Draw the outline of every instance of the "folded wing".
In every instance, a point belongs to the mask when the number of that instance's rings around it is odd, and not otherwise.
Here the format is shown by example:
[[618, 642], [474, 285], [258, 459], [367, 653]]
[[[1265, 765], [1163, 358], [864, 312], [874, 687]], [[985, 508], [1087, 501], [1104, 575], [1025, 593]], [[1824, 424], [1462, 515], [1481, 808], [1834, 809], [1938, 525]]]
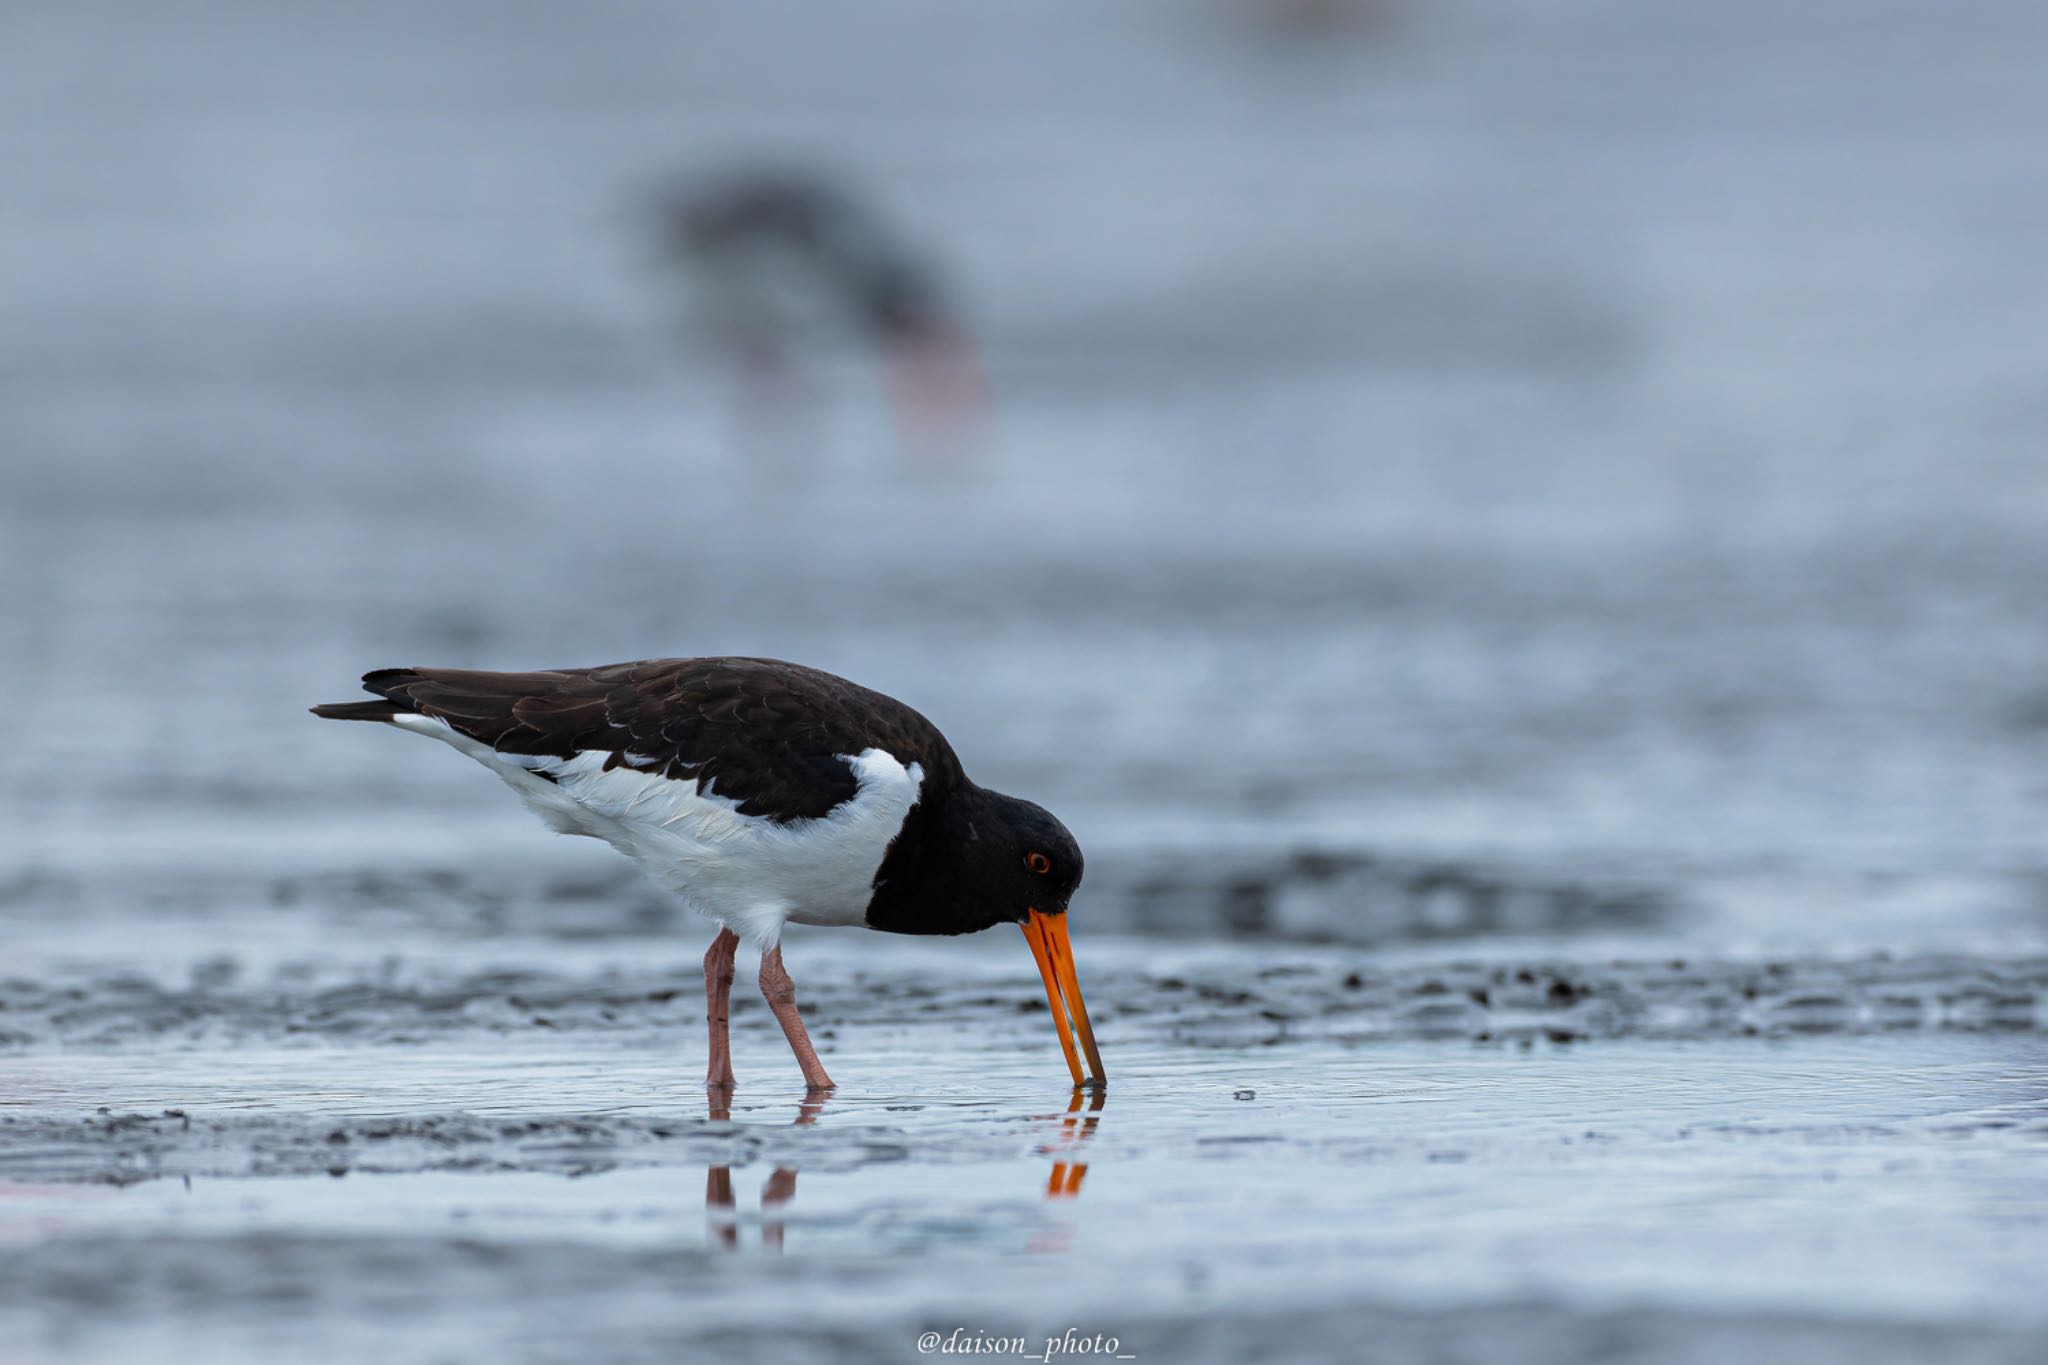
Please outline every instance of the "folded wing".
[[698, 790], [738, 803], [738, 812], [782, 822], [822, 817], [855, 795], [859, 783], [846, 759], [875, 747], [924, 768], [927, 801], [936, 801], [960, 770], [950, 748], [932, 724], [909, 706], [830, 674], [777, 660], [745, 658], [643, 660], [594, 668], [508, 673], [436, 668], [384, 669], [365, 675], [364, 687], [385, 701], [317, 707], [319, 713], [340, 719], [386, 719], [409, 712], [433, 718], [503, 754], [564, 759], [603, 753], [606, 768], [620, 766], [696, 783]]

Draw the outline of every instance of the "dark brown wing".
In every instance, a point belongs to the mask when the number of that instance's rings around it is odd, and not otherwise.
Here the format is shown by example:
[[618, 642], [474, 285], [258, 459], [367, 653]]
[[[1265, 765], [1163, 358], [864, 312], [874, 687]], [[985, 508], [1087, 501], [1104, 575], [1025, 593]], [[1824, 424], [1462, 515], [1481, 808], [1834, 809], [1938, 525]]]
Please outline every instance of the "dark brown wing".
[[827, 673], [778, 660], [744, 658], [648, 660], [593, 668], [510, 673], [428, 668], [379, 670], [364, 676], [364, 687], [398, 708], [437, 718], [504, 753], [567, 758], [585, 752], [605, 752], [611, 762], [696, 782], [699, 789], [739, 803], [739, 812], [780, 821], [820, 817], [856, 794], [857, 783], [844, 759], [874, 747], [925, 769], [924, 801], [936, 805], [960, 774], [957, 760], [938, 729], [910, 706]]

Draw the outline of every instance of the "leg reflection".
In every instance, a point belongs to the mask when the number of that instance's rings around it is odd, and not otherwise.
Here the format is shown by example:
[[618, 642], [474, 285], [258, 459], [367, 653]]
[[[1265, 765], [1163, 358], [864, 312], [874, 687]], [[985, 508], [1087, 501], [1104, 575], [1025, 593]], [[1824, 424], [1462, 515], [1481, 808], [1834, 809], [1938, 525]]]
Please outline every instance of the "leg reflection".
[[736, 1249], [738, 1245], [738, 1230], [734, 1214], [735, 1203], [729, 1166], [713, 1166], [707, 1169], [706, 1201], [707, 1224], [723, 1246]]
[[[707, 1168], [706, 1205], [708, 1223], [721, 1245], [737, 1251], [739, 1244], [739, 1227], [730, 1165], [715, 1165]], [[795, 1167], [779, 1166], [772, 1172], [759, 1195], [762, 1211], [779, 1210], [795, 1199], [798, 1171]], [[824, 1109], [824, 1099], [814, 1091], [800, 1105], [792, 1126], [809, 1126], [817, 1121]], [[764, 1218], [761, 1227], [761, 1245], [778, 1250], [784, 1245], [785, 1227], [781, 1218]], [[729, 1120], [730, 1091], [715, 1088], [709, 1099], [708, 1116], [715, 1121]]]

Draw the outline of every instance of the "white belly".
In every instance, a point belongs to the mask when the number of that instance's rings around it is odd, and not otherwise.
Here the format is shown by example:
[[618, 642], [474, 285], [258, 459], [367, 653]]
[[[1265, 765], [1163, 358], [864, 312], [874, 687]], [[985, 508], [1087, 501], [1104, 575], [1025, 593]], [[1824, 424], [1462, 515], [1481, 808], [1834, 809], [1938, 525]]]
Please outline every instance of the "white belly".
[[602, 838], [635, 859], [660, 884], [678, 893], [690, 908], [764, 947], [777, 941], [784, 922], [821, 925], [862, 925], [877, 869], [919, 795], [923, 771], [878, 748], [844, 756], [858, 783], [856, 794], [821, 818], [783, 823], [737, 813], [737, 802], [697, 791], [696, 784], [619, 766], [606, 771], [604, 753], [584, 753], [568, 760], [501, 754], [435, 719], [407, 714], [391, 723], [447, 742], [500, 774], [553, 829]]

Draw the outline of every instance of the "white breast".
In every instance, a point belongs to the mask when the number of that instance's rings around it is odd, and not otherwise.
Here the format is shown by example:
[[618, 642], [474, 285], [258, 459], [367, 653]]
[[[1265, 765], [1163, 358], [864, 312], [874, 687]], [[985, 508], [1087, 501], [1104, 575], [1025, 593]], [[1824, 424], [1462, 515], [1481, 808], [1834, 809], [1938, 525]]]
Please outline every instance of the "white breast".
[[607, 754], [587, 752], [566, 760], [502, 754], [432, 718], [405, 714], [391, 723], [448, 742], [499, 774], [556, 830], [604, 839], [634, 858], [656, 881], [679, 894], [693, 910], [764, 946], [778, 940], [782, 924], [862, 925], [876, 871], [918, 797], [924, 772], [877, 748], [842, 756], [857, 780], [856, 794], [821, 818], [783, 823], [738, 813], [736, 802], [696, 789], [696, 784], [618, 766], [605, 770]]

